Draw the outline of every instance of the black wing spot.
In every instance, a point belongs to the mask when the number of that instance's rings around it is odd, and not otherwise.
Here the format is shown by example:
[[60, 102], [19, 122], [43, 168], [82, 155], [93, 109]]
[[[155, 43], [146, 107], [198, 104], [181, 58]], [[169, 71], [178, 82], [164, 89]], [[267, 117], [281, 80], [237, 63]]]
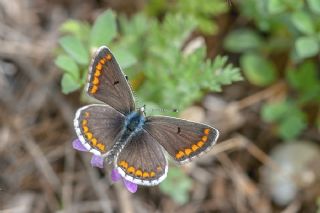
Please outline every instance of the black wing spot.
[[125, 75], [126, 80], [128, 81], [128, 77], [129, 76]]
[[119, 84], [119, 81], [115, 81], [114, 84], [114, 85]]
[[179, 134], [181, 132], [181, 128], [179, 127], [178, 126], [177, 134]]

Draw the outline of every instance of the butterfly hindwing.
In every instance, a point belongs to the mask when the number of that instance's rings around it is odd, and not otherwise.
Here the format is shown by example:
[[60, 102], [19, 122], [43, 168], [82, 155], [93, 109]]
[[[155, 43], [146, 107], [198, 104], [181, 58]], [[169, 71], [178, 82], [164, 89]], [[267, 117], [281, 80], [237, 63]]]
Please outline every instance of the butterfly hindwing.
[[74, 124], [76, 131], [77, 135], [82, 144], [91, 152], [96, 155], [100, 156], [105, 154], [110, 151], [112, 147], [121, 134], [121, 131], [125, 121], [125, 116], [116, 110], [111, 107], [107, 105], [96, 104], [92, 104], [81, 108], [77, 112], [74, 120]]
[[168, 168], [168, 164], [163, 152], [162, 148], [146, 131], [142, 129], [131, 137], [127, 143], [127, 144], [121, 151], [115, 161], [115, 166], [122, 177], [126, 179], [131, 182], [141, 185], [145, 185], [150, 186], [159, 184], [166, 177]]
[[199, 155], [210, 148], [214, 145], [217, 139], [219, 134], [218, 130], [210, 126], [203, 124], [175, 118], [171, 117], [161, 116], [148, 116], [144, 128], [169, 154], [174, 160], [180, 163], [184, 163], [189, 161], [193, 158]]
[[93, 97], [111, 106], [120, 112], [126, 115], [135, 110], [135, 106], [133, 97], [131, 89], [115, 58], [111, 52], [107, 47], [103, 46], [97, 50], [95, 57], [94, 56], [89, 69], [88, 81], [86, 89], [88, 94]]

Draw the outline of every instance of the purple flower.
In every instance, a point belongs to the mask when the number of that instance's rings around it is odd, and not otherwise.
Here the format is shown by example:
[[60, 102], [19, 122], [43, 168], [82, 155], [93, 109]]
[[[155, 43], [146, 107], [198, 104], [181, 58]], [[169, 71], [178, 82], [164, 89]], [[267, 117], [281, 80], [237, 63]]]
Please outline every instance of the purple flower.
[[111, 177], [112, 181], [116, 182], [120, 180], [124, 181], [123, 182], [123, 183], [129, 192], [134, 193], [137, 191], [138, 185], [123, 178], [121, 176], [116, 169], [113, 169], [111, 173]]
[[[120, 180], [122, 180], [125, 186], [129, 192], [134, 193], [137, 191], [138, 185], [127, 180], [121, 177], [121, 176], [116, 169], [113, 169], [111, 173], [111, 177], [112, 181], [116, 182]], [[104, 158], [100, 156], [94, 155], [93, 155], [91, 159], [91, 165], [94, 167], [103, 168], [104, 166]], [[83, 145], [79, 139], [77, 139], [72, 142], [73, 148], [79, 151], [85, 152], [89, 152], [89, 150]]]
[[[94, 155], [93, 155], [91, 159], [91, 165], [94, 167], [103, 168], [104, 166], [104, 158], [100, 156]], [[89, 150], [83, 145], [79, 139], [77, 139], [72, 142], [73, 148], [79, 151], [88, 152]]]

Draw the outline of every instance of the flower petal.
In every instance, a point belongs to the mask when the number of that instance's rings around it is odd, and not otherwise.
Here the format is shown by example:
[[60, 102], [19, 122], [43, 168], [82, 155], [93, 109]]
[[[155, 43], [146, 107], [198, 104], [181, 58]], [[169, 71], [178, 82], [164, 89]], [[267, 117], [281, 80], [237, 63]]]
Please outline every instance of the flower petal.
[[123, 179], [124, 184], [129, 192], [134, 193], [137, 191], [138, 185], [129, 181], [125, 179]]
[[95, 167], [103, 168], [104, 164], [104, 158], [100, 156], [94, 155], [93, 155], [91, 159], [91, 164], [94, 168]]
[[72, 143], [74, 149], [78, 150], [79, 151], [88, 151], [85, 147], [81, 142], [79, 139], [75, 139]]
[[115, 181], [119, 181], [122, 177], [121, 176], [116, 169], [112, 169], [111, 173], [111, 177], [112, 181], [117, 182]]

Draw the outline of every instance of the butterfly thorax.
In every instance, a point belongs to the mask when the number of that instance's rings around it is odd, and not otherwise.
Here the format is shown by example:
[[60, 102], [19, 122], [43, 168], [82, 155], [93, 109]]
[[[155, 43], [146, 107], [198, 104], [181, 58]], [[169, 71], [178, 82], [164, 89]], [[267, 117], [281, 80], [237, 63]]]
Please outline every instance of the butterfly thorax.
[[125, 130], [133, 133], [138, 131], [141, 130], [145, 122], [145, 118], [143, 114], [139, 111], [135, 111], [127, 115], [125, 122]]

